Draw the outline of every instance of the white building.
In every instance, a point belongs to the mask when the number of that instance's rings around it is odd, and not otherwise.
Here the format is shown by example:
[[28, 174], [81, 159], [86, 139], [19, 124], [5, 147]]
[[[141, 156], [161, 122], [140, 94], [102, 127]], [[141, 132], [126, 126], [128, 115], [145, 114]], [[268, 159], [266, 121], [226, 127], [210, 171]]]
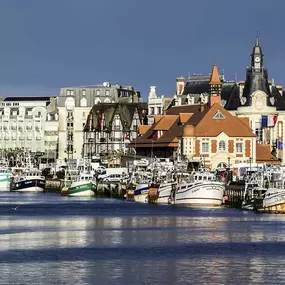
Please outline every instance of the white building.
[[[8, 97], [3, 99], [0, 103], [0, 149], [13, 149], [20, 148], [31, 153], [33, 155], [43, 156], [46, 155], [47, 146], [45, 134], [49, 125], [46, 120], [48, 114], [47, 107], [50, 103], [50, 97]], [[53, 152], [57, 147], [57, 138], [56, 133], [53, 134], [53, 138], [56, 142], [49, 150]], [[54, 128], [56, 132], [58, 128]]]
[[124, 102], [128, 103], [137, 102], [140, 100], [140, 96], [139, 92], [135, 92], [132, 86], [111, 85], [110, 83], [106, 82], [101, 85], [82, 86], [76, 87], [61, 88], [59, 97], [58, 98], [57, 106], [59, 114], [59, 136], [58, 159], [73, 159], [82, 158], [83, 154], [83, 143], [84, 145], [83, 136], [83, 130], [86, 123], [87, 117], [93, 106], [103, 103], [111, 103]]
[[156, 86], [150, 86], [150, 91], [148, 97], [148, 124], [150, 124], [150, 125], [154, 123], [154, 116], [164, 114], [165, 108], [165, 106], [173, 99], [169, 98], [165, 98], [164, 95], [159, 96], [159, 95], [156, 94]]

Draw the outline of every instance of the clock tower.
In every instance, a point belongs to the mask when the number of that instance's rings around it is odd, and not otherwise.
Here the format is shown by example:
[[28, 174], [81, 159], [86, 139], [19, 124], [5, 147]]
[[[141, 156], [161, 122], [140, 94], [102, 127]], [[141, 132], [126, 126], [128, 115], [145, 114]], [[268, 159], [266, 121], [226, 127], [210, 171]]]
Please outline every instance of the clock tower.
[[263, 55], [261, 47], [259, 42], [259, 38], [257, 36], [255, 46], [253, 47], [253, 51], [251, 55], [252, 61], [251, 59], [252, 64], [252, 68], [253, 72], [257, 72], [258, 73], [262, 71], [263, 63]]

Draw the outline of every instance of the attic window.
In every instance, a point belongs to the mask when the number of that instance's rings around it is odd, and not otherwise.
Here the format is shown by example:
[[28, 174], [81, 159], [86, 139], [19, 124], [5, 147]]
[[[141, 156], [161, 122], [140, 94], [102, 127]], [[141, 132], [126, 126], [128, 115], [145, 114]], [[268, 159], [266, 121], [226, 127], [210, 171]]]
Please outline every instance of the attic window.
[[224, 115], [219, 111], [214, 115], [213, 119], [225, 119]]

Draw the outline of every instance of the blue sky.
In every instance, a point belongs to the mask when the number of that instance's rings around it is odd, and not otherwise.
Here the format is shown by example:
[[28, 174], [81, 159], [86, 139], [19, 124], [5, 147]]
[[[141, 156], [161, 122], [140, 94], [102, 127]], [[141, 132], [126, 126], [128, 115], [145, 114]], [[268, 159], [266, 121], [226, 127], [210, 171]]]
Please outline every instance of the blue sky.
[[219, 70], [224, 70], [226, 79], [234, 79], [236, 73], [238, 80], [245, 80], [245, 69], [250, 63], [250, 55], [258, 29], [265, 58], [265, 63], [269, 70], [269, 77], [275, 79], [276, 83], [285, 84], [284, 72], [285, 68], [284, 62], [285, 56], [284, 20], [285, 0], [276, 1], [244, 0], [234, 1], [222, 0], [65, 0], [0, 0], [0, 96], [21, 96], [34, 95], [43, 96], [59, 94], [60, 87], [90, 84], [97, 84], [107, 81], [114, 83], [133, 85], [146, 99], [150, 85], [157, 85], [157, 93], [172, 97], [175, 87], [175, 78], [179, 76], [187, 77], [188, 73], [210, 73], [213, 62], [217, 63]]

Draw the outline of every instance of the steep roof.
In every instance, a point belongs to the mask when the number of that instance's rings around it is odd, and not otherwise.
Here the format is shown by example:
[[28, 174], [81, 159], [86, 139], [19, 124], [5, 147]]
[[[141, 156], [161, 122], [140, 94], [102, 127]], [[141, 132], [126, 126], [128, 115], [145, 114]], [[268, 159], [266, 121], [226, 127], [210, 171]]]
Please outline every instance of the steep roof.
[[174, 123], [178, 118], [180, 116], [176, 115], [164, 115], [158, 122], [154, 128], [154, 130], [160, 130], [164, 131], [169, 130], [169, 129]]
[[218, 74], [218, 69], [216, 64], [214, 64], [213, 67], [211, 75], [209, 84], [212, 85], [222, 85], [222, 83], [220, 79], [219, 72]]
[[[196, 125], [195, 130], [195, 135], [199, 137], [199, 136], [210, 137], [215, 137], [219, 135], [219, 134], [223, 132], [230, 137], [255, 137], [250, 127], [244, 123], [245, 122], [239, 119], [239, 118], [232, 115], [219, 104], [214, 104], [200, 119], [199, 121], [192, 122], [193, 115], [187, 123], [188, 124]], [[214, 117], [219, 111], [224, 118], [219, 119], [215, 119]]]

